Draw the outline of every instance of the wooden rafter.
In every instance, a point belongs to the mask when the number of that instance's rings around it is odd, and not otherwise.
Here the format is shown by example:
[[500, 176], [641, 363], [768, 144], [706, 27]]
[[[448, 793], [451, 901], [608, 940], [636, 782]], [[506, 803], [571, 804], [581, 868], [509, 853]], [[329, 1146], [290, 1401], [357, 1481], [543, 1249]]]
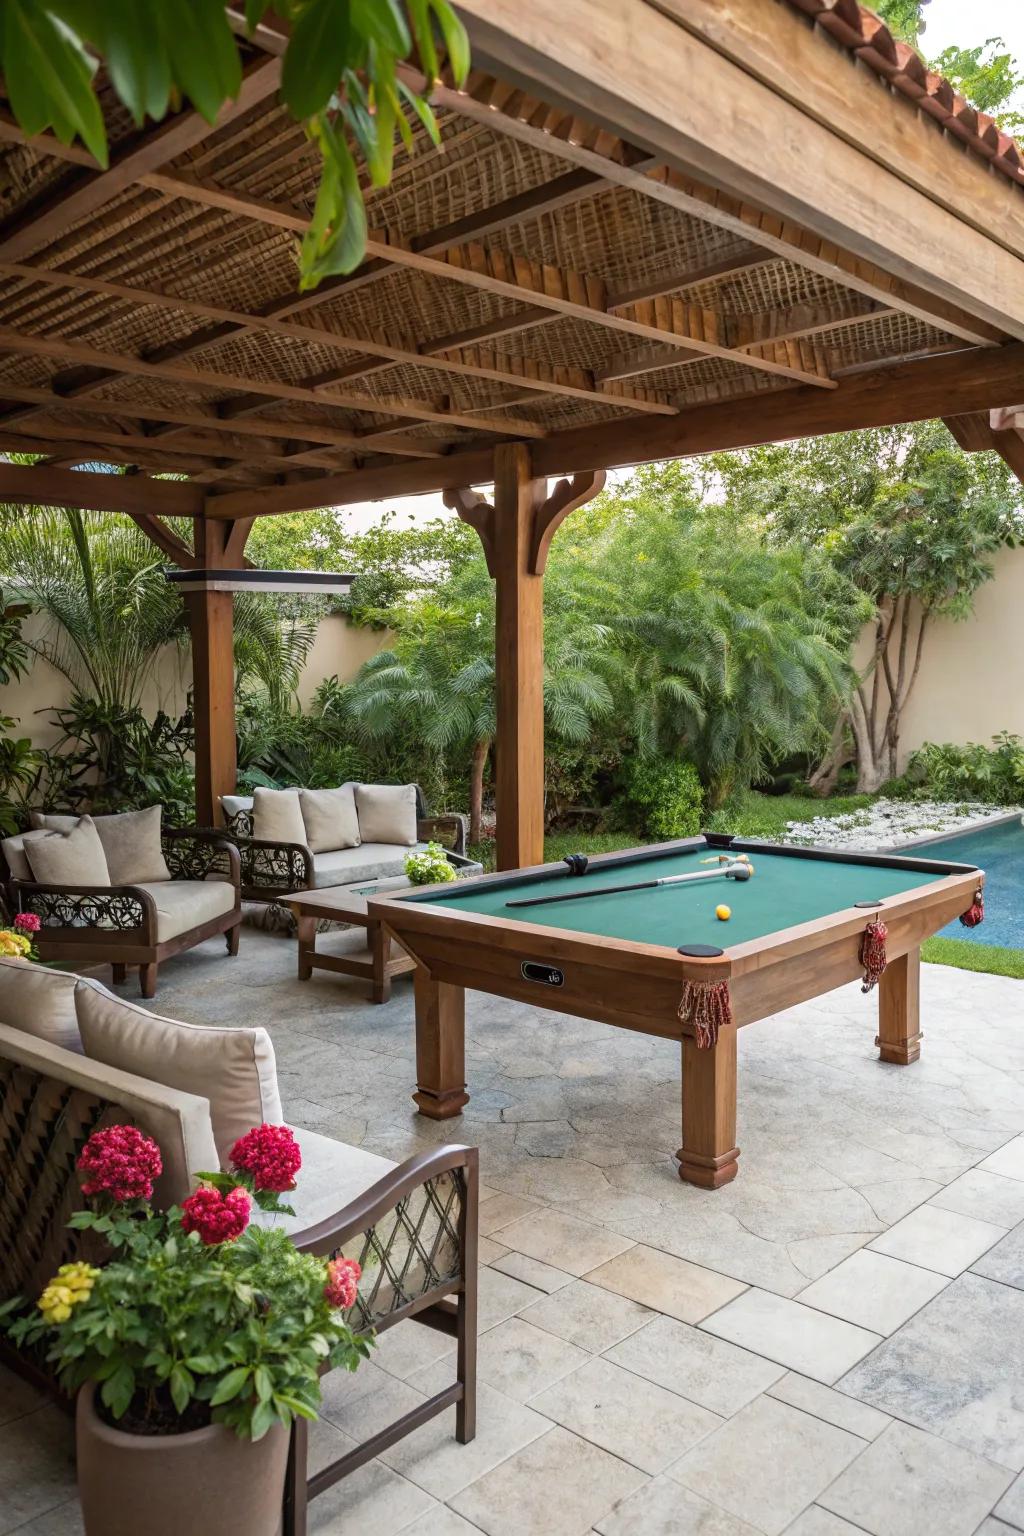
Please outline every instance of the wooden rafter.
[[572, 139], [580, 121], [570, 112], [552, 108], [538, 98], [482, 73], [475, 73], [465, 93], [441, 85], [434, 90], [437, 103], [451, 111], [484, 123], [542, 152], [592, 170], [609, 181], [723, 229], [775, 255], [883, 303], [888, 304], [975, 345], [997, 345], [1005, 336], [999, 327], [906, 280], [816, 234], [795, 219], [769, 215], [750, 201], [723, 192], [662, 163], [648, 170], [635, 170], [621, 161], [622, 141], [613, 141], [611, 149]]
[[[677, 416], [578, 428], [555, 434], [530, 448], [536, 474], [548, 476], [589, 468], [604, 468], [784, 440], [931, 418], [956, 412], [989, 409], [994, 402], [1019, 397], [1024, 373], [1024, 343], [1014, 343], [995, 350], [966, 350], [868, 370], [844, 380], [840, 388], [828, 393], [806, 388], [759, 393], [755, 410], [745, 398], [694, 407]], [[366, 469], [318, 481], [314, 500], [308, 488], [289, 486], [262, 493], [259, 515], [325, 504], [336, 505], [489, 482], [493, 474], [491, 448], [472, 448], [435, 461]], [[244, 508], [240, 497], [230, 493], [208, 499], [207, 515], [233, 518]]]
[[[468, 244], [452, 248], [436, 258], [390, 243], [377, 231], [366, 241], [367, 254], [409, 269], [612, 330], [738, 362], [750, 368], [829, 388], [832, 381], [807, 369], [796, 368], [768, 358], [739, 355], [713, 338], [718, 326], [717, 314], [671, 299], [643, 300], [619, 310], [608, 310], [605, 284], [597, 278], [536, 263], [495, 248]], [[308, 218], [289, 206], [180, 175], [152, 177], [169, 195], [222, 208], [226, 212], [301, 234], [308, 228]]]
[[[414, 401], [375, 398], [308, 389], [278, 381], [257, 380], [206, 369], [186, 368], [171, 364], [153, 364], [131, 355], [99, 350], [57, 338], [28, 335], [0, 326], [0, 348], [24, 355], [55, 358], [98, 365], [116, 373], [166, 380], [198, 389], [253, 392], [271, 400], [291, 400], [413, 420], [492, 431], [500, 435], [545, 436], [545, 431], [533, 422], [475, 416], [469, 417], [456, 412], [436, 410]], [[424, 445], [394, 440], [390, 451], [418, 456]]]
[[[358, 349], [385, 359], [389, 364], [400, 363], [421, 366], [447, 374], [535, 388], [539, 394], [558, 394], [605, 403], [616, 403], [653, 414], [672, 414], [675, 407], [662, 401], [613, 393], [588, 386], [586, 370], [552, 369], [538, 363], [531, 374], [522, 359], [494, 357], [486, 364], [422, 355], [415, 349], [356, 335], [335, 328], [327, 329], [267, 318], [168, 293], [82, 274], [0, 262], [0, 274], [73, 291], [90, 292], [230, 325], [236, 334], [250, 332], [280, 335], [323, 348], [348, 353]], [[308, 387], [323, 388], [322, 381]]]

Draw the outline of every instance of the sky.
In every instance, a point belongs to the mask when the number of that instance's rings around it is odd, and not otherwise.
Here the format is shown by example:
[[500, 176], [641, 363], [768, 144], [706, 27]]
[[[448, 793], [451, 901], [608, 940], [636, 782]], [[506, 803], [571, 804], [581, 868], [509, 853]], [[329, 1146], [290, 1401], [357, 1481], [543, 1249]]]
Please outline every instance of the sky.
[[[948, 46], [973, 47], [1000, 36], [1011, 52], [1024, 66], [1024, 0], [930, 0], [925, 9], [926, 29], [921, 45], [928, 56], [936, 57]], [[434, 517], [449, 515], [439, 494], [393, 499], [389, 502], [363, 503], [347, 509], [346, 520], [349, 527], [361, 530], [377, 520], [385, 510], [395, 509], [401, 521], [422, 522]], [[624, 472], [612, 472], [608, 479], [613, 482], [626, 477]], [[1017, 108], [1024, 112], [1024, 91]]]

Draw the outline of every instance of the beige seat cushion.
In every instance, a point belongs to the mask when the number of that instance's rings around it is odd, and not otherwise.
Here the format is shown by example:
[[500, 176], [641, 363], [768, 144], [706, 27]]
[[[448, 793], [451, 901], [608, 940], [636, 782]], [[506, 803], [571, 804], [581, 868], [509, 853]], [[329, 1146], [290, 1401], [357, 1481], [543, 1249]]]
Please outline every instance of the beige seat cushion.
[[201, 881], [159, 881], [139, 882], [137, 888], [149, 892], [157, 905], [157, 942], [162, 943], [231, 911], [235, 907], [236, 895], [234, 886], [228, 882], [215, 880]]
[[225, 1165], [231, 1147], [246, 1131], [263, 1122], [283, 1124], [273, 1047], [267, 1031], [261, 1028], [228, 1028], [192, 1025], [162, 1017], [128, 1001], [117, 998], [85, 978], [76, 987], [75, 1001], [84, 1054], [109, 1066], [208, 1099], [214, 1138], [221, 1165]]
[[300, 807], [306, 835], [306, 845], [315, 853], [358, 847], [361, 840], [353, 784], [348, 783], [336, 789], [315, 790], [299, 789]]
[[305, 846], [306, 831], [302, 816], [298, 789], [273, 790], [262, 788], [256, 788], [253, 799], [253, 826], [255, 838], [278, 843], [293, 843]]
[[416, 792], [414, 785], [369, 785], [357, 784], [355, 791], [360, 837], [363, 842], [386, 843], [413, 846], [417, 840]]
[[57, 1046], [80, 1053], [82, 1046], [78, 1028], [74, 997], [77, 976], [42, 967], [30, 961], [0, 956], [0, 1022]]
[[51, 835], [50, 830], [34, 829], [4, 839], [0, 845], [12, 878], [21, 881], [32, 882], [34, 878], [25, 849], [26, 843], [38, 841]]
[[302, 1231], [334, 1216], [397, 1166], [385, 1158], [311, 1131], [293, 1127], [302, 1155], [302, 1166], [296, 1180], [296, 1189], [284, 1198], [296, 1211], [295, 1218], [285, 1218], [285, 1228], [290, 1232]]
[[[145, 1080], [0, 1024], [0, 1057], [14, 1061], [59, 1082], [89, 1091], [116, 1105], [160, 1146], [163, 1172], [156, 1185], [155, 1198], [162, 1207], [177, 1203], [188, 1195], [198, 1173], [216, 1168], [217, 1151], [213, 1138], [209, 1107], [204, 1095], [198, 1096]], [[32, 1146], [25, 1144], [13, 1154], [31, 1156]], [[32, 1186], [21, 1180], [23, 1187], [38, 1187], [38, 1170], [34, 1170]]]
[[110, 883], [114, 885], [137, 884], [170, 880], [170, 873], [163, 854], [161, 842], [162, 805], [156, 805], [143, 810], [95, 817], [95, 826], [106, 856]]
[[[405, 858], [411, 850], [403, 845], [364, 842], [359, 847], [313, 855], [313, 887], [318, 889], [360, 881], [386, 878], [405, 874]], [[413, 846], [425, 847], [425, 843]]]
[[53, 832], [39, 839], [26, 842], [24, 848], [34, 879], [41, 884], [76, 887], [106, 887], [111, 884], [104, 850], [92, 817], [83, 816], [69, 832]]

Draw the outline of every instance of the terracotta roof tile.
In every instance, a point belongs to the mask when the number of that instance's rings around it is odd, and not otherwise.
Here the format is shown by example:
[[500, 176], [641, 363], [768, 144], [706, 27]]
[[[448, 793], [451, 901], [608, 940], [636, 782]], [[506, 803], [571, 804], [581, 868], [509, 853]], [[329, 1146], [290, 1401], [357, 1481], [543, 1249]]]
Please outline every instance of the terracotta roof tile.
[[808, 16], [834, 39], [973, 151], [1019, 185], [1024, 186], [1024, 153], [988, 114], [976, 110], [941, 76], [930, 70], [914, 49], [894, 38], [885, 23], [859, 0], [787, 0], [792, 7]]

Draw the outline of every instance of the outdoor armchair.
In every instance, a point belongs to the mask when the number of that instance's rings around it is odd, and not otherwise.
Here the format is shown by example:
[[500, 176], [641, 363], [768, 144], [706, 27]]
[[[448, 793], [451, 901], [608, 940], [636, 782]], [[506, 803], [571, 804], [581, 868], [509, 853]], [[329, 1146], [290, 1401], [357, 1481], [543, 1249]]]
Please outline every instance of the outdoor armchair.
[[225, 934], [229, 955], [237, 954], [241, 919], [241, 867], [239, 851], [225, 834], [194, 829], [162, 829], [159, 841], [170, 878], [113, 884], [47, 883], [31, 879], [31, 870], [17, 859], [16, 838], [2, 844], [8, 872], [7, 896], [13, 911], [36, 914], [42, 923], [34, 944], [43, 960], [73, 961], [77, 966], [110, 963], [116, 983], [124, 981], [128, 967], [138, 967], [142, 997], [153, 998], [161, 962], [218, 934]]

